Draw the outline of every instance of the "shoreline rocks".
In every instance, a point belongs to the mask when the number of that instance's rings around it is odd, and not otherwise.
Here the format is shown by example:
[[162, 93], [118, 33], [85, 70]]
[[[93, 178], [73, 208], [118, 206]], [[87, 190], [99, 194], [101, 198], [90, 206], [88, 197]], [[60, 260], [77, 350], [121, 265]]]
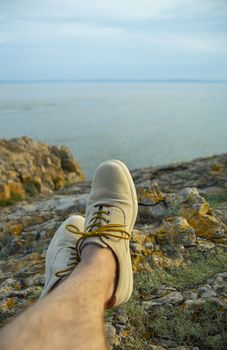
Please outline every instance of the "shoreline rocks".
[[54, 146], [41, 143], [34, 141], [31, 138], [25, 137], [8, 140], [0, 139], [0, 201], [16, 201], [40, 193], [49, 193], [79, 181], [84, 181], [84, 175], [80, 166], [74, 159], [70, 150], [64, 146]]
[[[90, 182], [85, 182], [79, 164], [75, 162], [69, 150], [62, 146], [50, 146], [41, 144], [26, 138], [8, 141], [4, 140], [0, 141], [0, 194], [0, 200], [9, 200], [14, 192], [20, 195], [21, 202], [0, 209], [0, 326], [5, 324], [38, 299], [44, 283], [45, 254], [50, 241], [56, 230], [67, 217], [74, 214], [84, 215], [87, 197], [90, 190]], [[172, 269], [179, 272], [192, 263], [191, 257], [199, 253], [202, 257], [211, 256], [217, 259], [219, 250], [227, 253], [227, 198], [225, 194], [227, 187], [227, 154], [215, 157], [196, 160], [183, 165], [136, 170], [132, 172], [135, 176], [139, 205], [139, 213], [130, 243], [133, 267], [136, 281], [145, 273], [152, 279], [156, 269], [161, 274]], [[144, 316], [144, 327], [149, 335], [149, 347], [141, 345], [139, 349], [173, 349], [200, 350], [204, 347], [184, 346], [180, 342], [164, 339], [156, 328], [152, 329], [146, 321], [149, 317], [153, 319], [157, 318], [169, 327], [167, 311], [171, 322], [172, 315], [184, 312], [187, 317], [191, 315], [200, 319], [207, 307], [207, 302], [213, 305], [210, 312], [215, 312], [215, 315], [224, 315], [227, 309], [226, 302], [227, 273], [221, 269], [199, 284], [180, 288], [175, 285], [167, 286], [166, 281], [157, 287], [143, 290], [143, 284], [137, 289], [135, 299], [132, 298], [136, 308], [127, 313], [124, 308], [120, 308], [111, 316], [107, 317], [106, 333], [113, 350], [132, 349], [126, 345], [128, 341], [134, 341], [134, 335], [130, 317], [138, 318], [138, 324]], [[31, 197], [25, 181], [41, 184], [33, 194], [40, 193], [43, 195]], [[221, 199], [221, 206], [214, 210], [204, 194]], [[72, 182], [72, 186], [65, 186]]]

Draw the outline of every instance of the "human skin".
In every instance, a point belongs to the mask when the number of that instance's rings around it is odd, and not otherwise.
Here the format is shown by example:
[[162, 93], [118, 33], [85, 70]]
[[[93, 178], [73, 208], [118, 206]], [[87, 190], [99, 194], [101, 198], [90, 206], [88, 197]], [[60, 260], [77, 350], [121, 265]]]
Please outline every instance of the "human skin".
[[76, 267], [68, 278], [53, 289], [47, 296], [40, 300], [3, 328], [0, 333], [0, 350], [60, 350], [64, 349], [91, 350], [106, 350], [108, 347], [104, 331], [104, 313], [105, 305], [111, 297], [113, 293], [116, 277], [116, 263], [115, 258], [110, 249], [98, 247], [92, 243], [84, 247], [81, 257], [81, 261]]

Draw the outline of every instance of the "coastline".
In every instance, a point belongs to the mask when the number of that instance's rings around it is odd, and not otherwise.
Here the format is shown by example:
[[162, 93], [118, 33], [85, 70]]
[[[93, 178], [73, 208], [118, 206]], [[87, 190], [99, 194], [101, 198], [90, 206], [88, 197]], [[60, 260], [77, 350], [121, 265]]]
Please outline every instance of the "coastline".
[[[136, 187], [139, 205], [139, 212], [136, 224], [132, 234], [130, 245], [134, 275], [134, 293], [129, 303], [124, 306], [105, 313], [105, 328], [112, 350], [143, 349], [179, 349], [179, 345], [187, 350], [198, 348], [224, 349], [226, 344], [225, 319], [227, 312], [226, 296], [227, 280], [227, 154], [214, 156], [166, 166], [145, 168], [132, 171]], [[29, 178], [30, 188], [19, 201], [4, 203], [0, 209], [0, 308], [1, 314], [0, 325], [4, 325], [39, 298], [44, 282], [44, 264], [47, 247], [57, 228], [70, 215], [75, 214], [84, 215], [87, 197], [91, 183], [78, 176], [79, 165], [73, 158], [69, 149], [40, 144], [27, 138], [13, 141], [4, 148], [2, 139], [0, 143], [1, 175], [4, 171], [13, 177], [15, 191], [15, 182], [21, 180], [21, 187]], [[73, 181], [69, 184], [64, 180], [70, 175]], [[21, 169], [27, 172], [27, 177], [21, 177]], [[30, 187], [35, 179], [39, 186]], [[43, 170], [36, 179], [39, 168]], [[50, 171], [55, 163], [54, 174]], [[24, 151], [29, 143], [29, 152]], [[56, 174], [61, 180], [56, 183]], [[7, 168], [11, 164], [14, 170]], [[208, 331], [212, 327], [212, 336]]]

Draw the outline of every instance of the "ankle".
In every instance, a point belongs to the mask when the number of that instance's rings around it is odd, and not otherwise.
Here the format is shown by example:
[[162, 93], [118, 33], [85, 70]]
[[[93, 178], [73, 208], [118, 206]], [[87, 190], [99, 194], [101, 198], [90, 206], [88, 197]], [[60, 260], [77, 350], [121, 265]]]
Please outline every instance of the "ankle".
[[114, 253], [108, 248], [104, 248], [92, 243], [86, 245], [83, 249], [81, 253], [81, 264], [86, 265], [91, 265], [95, 270], [95, 272], [99, 278], [102, 277], [103, 287], [106, 292], [106, 298], [105, 302], [108, 302], [112, 296], [115, 289], [116, 282], [117, 276], [117, 262]]

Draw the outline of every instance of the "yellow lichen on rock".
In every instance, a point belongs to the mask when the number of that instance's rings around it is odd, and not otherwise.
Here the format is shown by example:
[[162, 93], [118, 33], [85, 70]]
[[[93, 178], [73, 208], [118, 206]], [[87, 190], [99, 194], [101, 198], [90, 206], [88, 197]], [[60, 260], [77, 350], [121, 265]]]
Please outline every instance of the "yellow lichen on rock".
[[166, 244], [171, 245], [182, 245], [187, 247], [190, 246], [195, 245], [196, 239], [195, 232], [193, 228], [184, 217], [169, 217], [169, 218], [164, 219], [162, 224], [155, 229], [153, 231], [154, 236], [155, 235], [157, 243], [162, 245]]
[[226, 231], [226, 227], [214, 214], [208, 203], [205, 202], [203, 203], [188, 207], [182, 207], [182, 213], [187, 219], [189, 223], [194, 229], [197, 236], [202, 237], [213, 239], [218, 238], [224, 236]]
[[169, 257], [165, 255], [163, 251], [157, 251], [153, 253], [152, 254], [152, 261], [155, 266], [160, 267], [164, 267], [166, 268], [171, 267], [175, 267], [184, 266], [185, 264], [183, 256], [180, 255], [175, 257]]
[[13, 298], [8, 298], [5, 303], [5, 305], [7, 309], [11, 309], [15, 306], [15, 302]]
[[8, 226], [8, 231], [13, 235], [18, 235], [22, 232], [23, 228], [23, 225], [19, 223], [15, 223], [13, 224]]
[[17, 196], [21, 198], [21, 199], [25, 197], [25, 191], [22, 184], [20, 182], [16, 182], [11, 180], [9, 180], [8, 183], [10, 190], [10, 196], [12, 197], [16, 195]]
[[196, 242], [196, 238], [194, 229], [189, 224], [185, 218], [181, 217], [170, 217], [163, 220], [162, 224], [155, 228], [148, 229], [141, 232], [134, 230], [131, 245], [130, 243], [134, 271], [147, 271], [152, 269], [152, 267], [157, 266], [161, 267], [180, 266], [184, 264], [184, 259], [182, 253], [184, 251], [184, 247], [188, 247], [195, 246]]
[[138, 230], [134, 229], [131, 234], [131, 242], [142, 243], [146, 242], [148, 238], [147, 235], [142, 232]]
[[148, 271], [152, 271], [152, 269], [146, 258], [141, 254], [135, 254], [137, 255], [132, 254], [132, 263], [133, 271], [136, 272]]
[[223, 172], [225, 168], [224, 164], [220, 163], [216, 163], [212, 165], [211, 172], [213, 175], [218, 175]]
[[8, 184], [6, 183], [0, 183], [0, 200], [8, 200], [10, 197], [10, 188]]
[[67, 147], [61, 146], [55, 146], [39, 143], [27, 137], [23, 137], [10, 140], [0, 140], [0, 156], [1, 160], [0, 169], [0, 200], [18, 199], [23, 198], [27, 195], [33, 196], [38, 193], [50, 193], [63, 187], [67, 182], [73, 183], [84, 180], [84, 176], [79, 164], [74, 159], [71, 152]]
[[144, 203], [156, 204], [159, 202], [164, 200], [165, 198], [165, 196], [161, 191], [157, 183], [152, 183], [151, 185], [143, 186], [137, 188], [138, 201]]

